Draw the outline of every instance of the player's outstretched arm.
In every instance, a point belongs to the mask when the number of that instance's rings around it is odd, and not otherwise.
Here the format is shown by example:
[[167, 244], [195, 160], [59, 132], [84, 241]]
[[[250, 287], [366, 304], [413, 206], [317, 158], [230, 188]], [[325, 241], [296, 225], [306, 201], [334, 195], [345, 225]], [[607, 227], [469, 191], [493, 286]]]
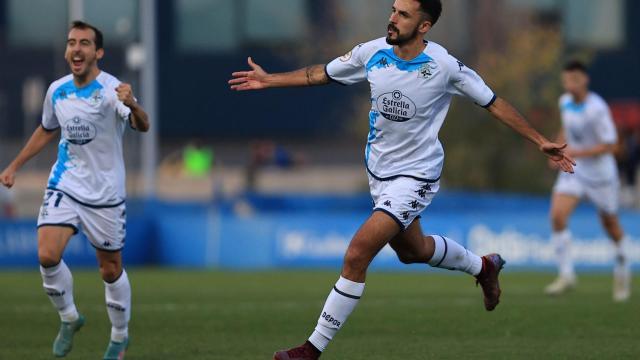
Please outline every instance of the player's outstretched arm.
[[513, 106], [503, 99], [498, 98], [488, 109], [494, 117], [498, 119], [529, 140], [538, 146], [540, 150], [550, 159], [555, 162], [562, 171], [573, 173], [573, 168], [576, 164], [574, 160], [564, 152], [568, 145], [554, 143], [550, 141], [533, 128], [517, 110]]
[[0, 183], [10, 189], [14, 185], [16, 172], [27, 162], [37, 154], [51, 141], [57, 136], [58, 131], [47, 131], [40, 125], [34, 132], [29, 140], [17, 156], [5, 170], [0, 173]]
[[251, 90], [255, 90], [278, 87], [289, 87], [312, 86], [328, 84], [330, 81], [325, 71], [325, 65], [314, 65], [298, 70], [290, 72], [270, 74], [265, 71], [258, 65], [254, 63], [250, 56], [248, 62], [251, 70], [232, 73], [232, 79], [228, 82], [232, 90], [240, 91]]
[[147, 132], [150, 126], [149, 121], [148, 115], [136, 100], [133, 94], [132, 88], [130, 84], [125, 83], [121, 83], [116, 89], [117, 94], [120, 101], [126, 106], [131, 109], [131, 123], [132, 127], [141, 132]]

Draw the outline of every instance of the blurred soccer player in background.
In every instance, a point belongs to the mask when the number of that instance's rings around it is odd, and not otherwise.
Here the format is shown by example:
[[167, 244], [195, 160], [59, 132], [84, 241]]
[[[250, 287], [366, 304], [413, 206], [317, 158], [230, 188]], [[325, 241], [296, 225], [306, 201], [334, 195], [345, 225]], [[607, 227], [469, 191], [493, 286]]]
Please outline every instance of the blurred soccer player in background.
[[444, 154], [438, 135], [454, 95], [466, 96], [534, 144], [563, 170], [572, 172], [573, 161], [563, 153], [564, 146], [550, 142], [530, 126], [514, 108], [494, 93], [475, 72], [449, 54], [445, 48], [424, 38], [440, 17], [442, 9], [441, 0], [396, 0], [392, 7], [386, 37], [355, 46], [352, 51], [326, 65], [316, 65], [288, 73], [269, 74], [249, 58], [250, 71], [235, 72], [229, 83], [234, 90], [254, 90], [277, 87], [325, 85], [332, 81], [347, 85], [369, 80], [371, 88], [370, 130], [365, 151], [365, 159], [371, 193], [375, 204], [372, 215], [356, 233], [347, 249], [341, 275], [327, 299], [315, 329], [307, 342], [301, 346], [274, 354], [274, 359], [317, 359], [355, 308], [364, 291], [366, 274], [370, 263], [383, 247], [389, 243], [403, 263], [423, 263], [436, 267], [465, 272], [475, 277], [483, 290], [485, 307], [489, 312], [498, 305], [501, 292], [497, 278], [505, 262], [497, 253], [480, 257], [454, 241], [441, 235], [424, 235], [418, 218], [438, 192]]
[[123, 268], [121, 252], [124, 246], [126, 229], [125, 190], [125, 170], [122, 145], [122, 136], [127, 126], [145, 133], [149, 127], [148, 116], [134, 98], [131, 87], [98, 68], [98, 61], [104, 57], [103, 36], [98, 29], [86, 23], [77, 21], [71, 24], [66, 44], [65, 58], [71, 70], [70, 74], [52, 83], [47, 92], [43, 108], [42, 122], [15, 160], [0, 175], [0, 182], [8, 188], [14, 185], [16, 172], [60, 133], [61, 137], [58, 148], [58, 158], [51, 171], [38, 220], [38, 253], [44, 289], [60, 316], [62, 324], [53, 344], [53, 354], [58, 357], [64, 357], [71, 351], [74, 334], [83, 326], [85, 319], [78, 311], [74, 302], [72, 274], [62, 258], [64, 250], [70, 239], [81, 227], [95, 248], [104, 285], [107, 310], [112, 325], [111, 337], [103, 359], [122, 359], [129, 342], [128, 329], [131, 307], [131, 291], [127, 274]]
[[16, 214], [13, 194], [11, 193], [9, 189], [0, 186], [0, 219], [5, 218], [13, 218]]
[[619, 208], [620, 184], [614, 153], [618, 141], [616, 129], [607, 103], [597, 94], [589, 90], [589, 76], [585, 64], [573, 60], [566, 65], [562, 74], [562, 82], [565, 92], [559, 100], [562, 122], [562, 127], [558, 141], [566, 142], [569, 146], [565, 151], [570, 156], [576, 159], [577, 165], [575, 174], [560, 173], [553, 189], [551, 212], [551, 218], [553, 234], [551, 240], [556, 249], [559, 271], [559, 277], [544, 290], [551, 295], [558, 295], [576, 286], [576, 280], [571, 251], [571, 234], [568, 228], [568, 220], [581, 199], [587, 199], [594, 203], [599, 212], [600, 218], [605, 230], [614, 243], [616, 255], [615, 259], [613, 297], [615, 301], [626, 301], [630, 296], [631, 272], [630, 263], [625, 253], [625, 245], [628, 241], [620, 224], [617, 214]]

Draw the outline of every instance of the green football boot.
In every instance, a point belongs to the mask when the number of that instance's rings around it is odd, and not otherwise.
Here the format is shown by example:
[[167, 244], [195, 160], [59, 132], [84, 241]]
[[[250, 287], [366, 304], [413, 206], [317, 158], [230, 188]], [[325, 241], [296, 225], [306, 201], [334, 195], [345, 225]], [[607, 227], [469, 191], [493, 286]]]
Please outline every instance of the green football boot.
[[128, 349], [129, 343], [129, 338], [127, 338], [122, 342], [118, 342], [110, 341], [107, 349], [104, 355], [104, 360], [123, 360], [125, 355], [126, 350]]
[[62, 322], [58, 333], [54, 341], [53, 346], [53, 352], [54, 356], [59, 357], [64, 357], [71, 351], [73, 343], [73, 338], [76, 332], [80, 330], [85, 323], [85, 319], [83, 315], [79, 315], [78, 319], [72, 322]]

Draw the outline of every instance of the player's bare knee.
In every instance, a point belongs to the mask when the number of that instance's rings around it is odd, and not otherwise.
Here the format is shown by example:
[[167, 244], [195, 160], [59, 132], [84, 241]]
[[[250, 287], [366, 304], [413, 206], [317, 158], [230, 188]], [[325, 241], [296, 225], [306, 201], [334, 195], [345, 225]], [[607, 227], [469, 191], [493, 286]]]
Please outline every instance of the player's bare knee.
[[344, 268], [345, 272], [350, 273], [362, 273], [366, 271], [371, 260], [368, 256], [365, 256], [362, 252], [355, 249], [349, 249], [345, 255], [344, 262]]
[[48, 249], [39, 249], [38, 252], [38, 257], [40, 265], [46, 268], [47, 267], [52, 267], [60, 263], [61, 261], [61, 256]]
[[552, 213], [551, 220], [553, 230], [557, 232], [565, 230], [567, 227], [567, 223], [568, 223], [566, 215], [561, 213]]
[[417, 263], [418, 261], [417, 257], [412, 253], [406, 251], [396, 250], [396, 254], [400, 262], [407, 265]]
[[122, 269], [118, 262], [114, 262], [107, 261], [100, 263], [100, 273], [103, 280], [107, 282], [113, 282], [122, 274]]

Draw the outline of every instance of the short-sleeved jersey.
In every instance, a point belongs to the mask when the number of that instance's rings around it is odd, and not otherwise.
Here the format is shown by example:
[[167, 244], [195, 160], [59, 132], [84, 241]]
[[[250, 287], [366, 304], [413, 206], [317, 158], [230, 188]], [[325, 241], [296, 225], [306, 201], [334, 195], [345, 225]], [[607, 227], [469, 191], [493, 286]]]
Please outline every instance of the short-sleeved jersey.
[[43, 107], [42, 127], [48, 131], [61, 129], [61, 138], [58, 148], [58, 158], [52, 169], [48, 182], [48, 188], [61, 191], [78, 202], [95, 207], [105, 207], [116, 206], [124, 202], [126, 196], [125, 189], [125, 169], [123, 157], [122, 139], [125, 128], [129, 124], [131, 111], [118, 98], [115, 89], [121, 82], [109, 73], [101, 72], [94, 81], [82, 88], [76, 87], [71, 74], [52, 83], [47, 92]]
[[[559, 101], [563, 127], [567, 144], [574, 149], [582, 150], [603, 144], [617, 144], [617, 132], [607, 103], [597, 94], [590, 92], [582, 103], [576, 103], [570, 94], [564, 94]], [[617, 178], [617, 166], [613, 155], [608, 153], [602, 155], [586, 158], [580, 158], [576, 159], [575, 175], [584, 181], [595, 184], [610, 181]]]
[[453, 57], [441, 46], [431, 41], [427, 42], [424, 51], [413, 60], [407, 61], [400, 58], [394, 53], [393, 46], [388, 44], [385, 37], [356, 46], [352, 51], [328, 64], [326, 68], [327, 75], [336, 82], [348, 85], [368, 80], [371, 88], [371, 109], [369, 117], [370, 130], [365, 151], [365, 160], [368, 172], [377, 179], [384, 180], [402, 176], [433, 182], [440, 178], [444, 159], [444, 152], [437, 136], [446, 116], [453, 96], [464, 95], [484, 107], [490, 106], [496, 99], [494, 93], [475, 72]]

